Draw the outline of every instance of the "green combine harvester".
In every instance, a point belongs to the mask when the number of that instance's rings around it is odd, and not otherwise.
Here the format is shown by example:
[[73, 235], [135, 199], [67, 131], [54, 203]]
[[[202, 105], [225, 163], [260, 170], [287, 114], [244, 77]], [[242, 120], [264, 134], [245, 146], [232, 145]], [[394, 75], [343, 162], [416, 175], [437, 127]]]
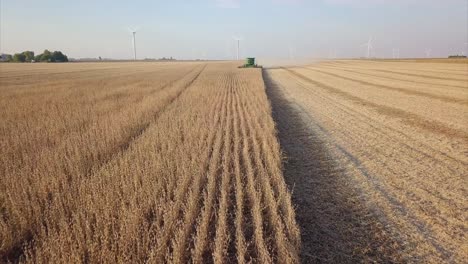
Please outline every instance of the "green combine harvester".
[[240, 68], [261, 68], [263, 67], [256, 64], [255, 63], [255, 58], [247, 58], [245, 64], [239, 67]]

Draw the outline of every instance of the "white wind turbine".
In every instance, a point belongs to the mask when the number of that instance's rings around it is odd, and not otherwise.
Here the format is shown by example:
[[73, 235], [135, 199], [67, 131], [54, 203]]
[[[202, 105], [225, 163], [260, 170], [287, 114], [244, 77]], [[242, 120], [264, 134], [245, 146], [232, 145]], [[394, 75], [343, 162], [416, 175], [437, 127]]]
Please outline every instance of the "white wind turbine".
[[400, 50], [397, 48], [393, 48], [392, 51], [392, 55], [393, 59], [399, 59], [400, 55]]
[[295, 58], [295, 47], [293, 47], [290, 43], [288, 46], [289, 58], [289, 60], [294, 60]]
[[430, 58], [431, 56], [432, 50], [430, 48], [426, 48], [425, 50], [426, 58]]
[[133, 46], [134, 58], [135, 62], [137, 60], [136, 43], [136, 34], [138, 30], [138, 28], [131, 28], [129, 27], [128, 29], [131, 34], [132, 32], [132, 40]]
[[370, 58], [371, 54], [371, 50], [373, 49], [372, 41], [372, 37], [370, 37], [368, 41], [369, 42], [363, 43], [365, 44], [361, 45], [367, 47], [367, 58]]
[[241, 59], [240, 58], [240, 41], [243, 39], [240, 37], [235, 37], [234, 35], [233, 39], [236, 41], [237, 45], [237, 60]]

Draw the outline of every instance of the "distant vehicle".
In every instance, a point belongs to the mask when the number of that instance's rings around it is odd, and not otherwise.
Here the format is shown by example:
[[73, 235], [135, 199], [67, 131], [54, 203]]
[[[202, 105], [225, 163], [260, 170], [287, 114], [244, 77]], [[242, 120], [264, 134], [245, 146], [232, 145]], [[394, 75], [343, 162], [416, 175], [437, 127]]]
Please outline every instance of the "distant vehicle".
[[262, 66], [257, 65], [255, 62], [255, 58], [251, 57], [250, 58], [246, 58], [246, 63], [244, 65], [239, 67], [240, 68], [262, 68]]

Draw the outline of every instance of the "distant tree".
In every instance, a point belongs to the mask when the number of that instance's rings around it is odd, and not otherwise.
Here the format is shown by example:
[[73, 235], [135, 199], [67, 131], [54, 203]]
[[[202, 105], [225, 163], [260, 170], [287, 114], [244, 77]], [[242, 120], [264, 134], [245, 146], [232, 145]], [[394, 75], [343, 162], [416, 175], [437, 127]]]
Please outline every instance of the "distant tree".
[[25, 62], [26, 60], [26, 56], [22, 53], [16, 53], [15, 55], [14, 53], [13, 60], [15, 62]]
[[47, 62], [52, 61], [52, 53], [48, 50], [44, 50], [44, 51], [40, 56], [40, 61], [43, 62]]
[[25, 57], [25, 61], [30, 62], [33, 60], [34, 60], [34, 52], [32, 51], [25, 51], [22, 53]]
[[68, 62], [68, 57], [65, 55], [60, 51], [55, 51], [52, 53], [51, 60], [53, 62]]
[[30, 62], [33, 60], [37, 62], [67, 62], [69, 61], [67, 56], [62, 53], [61, 51], [57, 51], [51, 52], [48, 50], [44, 50], [44, 52], [35, 56], [33, 51], [23, 51], [25, 52], [15, 54], [10, 60], [10, 61], [19, 62]]
[[9, 62], [13, 61], [13, 56], [9, 54], [7, 55], [6, 56], [6, 60], [5, 61]]

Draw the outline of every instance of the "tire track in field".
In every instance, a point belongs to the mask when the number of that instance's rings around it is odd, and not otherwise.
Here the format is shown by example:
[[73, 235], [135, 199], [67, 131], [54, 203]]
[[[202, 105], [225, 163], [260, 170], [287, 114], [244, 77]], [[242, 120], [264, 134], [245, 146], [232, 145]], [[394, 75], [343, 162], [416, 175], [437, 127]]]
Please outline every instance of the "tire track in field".
[[326, 84], [312, 79], [302, 74], [287, 68], [282, 68], [292, 75], [326, 90], [332, 93], [343, 97], [366, 107], [371, 108], [382, 114], [386, 115], [390, 117], [397, 118], [410, 125], [412, 125], [432, 133], [434, 132], [447, 137], [452, 137], [460, 139], [464, 142], [468, 143], [468, 133], [461, 130], [448, 127], [444, 124], [438, 121], [426, 119], [418, 115], [399, 109], [387, 106], [377, 104], [368, 100], [363, 99], [357, 96]]
[[[448, 69], [426, 70], [410, 68], [404, 68], [398, 67], [401, 65], [392, 65], [390, 66], [396, 67], [400, 70], [407, 70], [422, 72], [428, 72], [438, 74], [445, 74], [443, 73], [460, 76], [465, 76], [466, 70]], [[375, 70], [375, 68], [364, 67], [359, 67], [358, 65], [354, 64], [347, 63], [341, 62], [337, 62], [333, 63], [329, 62], [321, 62], [320, 65], [322, 66], [326, 65], [326, 67], [331, 67], [348, 68], [362, 70]], [[383, 67], [389, 66], [387, 65], [381, 64], [378, 66]]]
[[461, 99], [433, 94], [420, 91], [410, 90], [406, 88], [397, 87], [380, 84], [370, 82], [349, 77], [341, 75], [320, 70], [316, 69], [312, 69], [307, 67], [301, 67], [301, 68], [318, 72], [327, 75], [346, 80], [369, 86], [376, 87], [392, 91], [395, 91], [410, 95], [422, 96], [423, 97], [439, 100], [450, 103], [454, 103], [462, 105], [468, 105], [468, 99]]
[[[98, 79], [102, 79], [102, 74], [101, 70], [89, 70], [94, 74], [88, 74], [84, 77], [79, 75], [82, 72], [87, 72], [87, 70], [82, 71], [77, 71], [69, 75], [66, 80], [63, 80], [65, 73], [52, 73], [52, 75], [56, 75], [61, 78], [57, 80], [50, 78], [51, 74], [43, 72], [44, 73], [38, 73], [36, 77], [46, 76], [49, 78], [41, 81], [44, 83], [50, 83], [48, 89], [41, 92], [43, 93], [47, 92], [52, 93], [54, 91], [48, 91], [52, 88], [59, 88], [63, 89], [63, 84], [75, 80], [74, 84], [70, 88], [78, 87], [82, 85], [83, 82], [95, 81]], [[124, 73], [112, 72], [106, 74], [107, 78], [115, 78], [115, 79], [124, 77], [144, 75], [150, 73], [155, 70], [149, 71], [136, 71], [133, 69], [128, 69], [130, 70]], [[5, 82], [4, 80], [3, 83], [8, 85], [10, 90], [15, 89], [22, 89], [36, 83], [38, 78], [34, 79], [28, 78], [24, 80], [17, 78], [23, 80], [20, 84], [16, 80]], [[165, 70], [164, 68], [160, 68], [156, 71], [160, 72]], [[104, 71], [107, 69], [101, 69]], [[29, 93], [33, 93], [30, 90]], [[38, 93], [42, 91], [38, 91]]]
[[[163, 112], [167, 99], [182, 86], [180, 84], [169, 92], [162, 92], [164, 100], [156, 101], [149, 98], [145, 101], [145, 107], [139, 107], [137, 115], [138, 119], [129, 125], [124, 127], [125, 132], [121, 133], [121, 137], [112, 138], [111, 143], [104, 148], [99, 148], [94, 153], [71, 157], [72, 162], [66, 161], [66, 166], [63, 166], [62, 181], [66, 183], [64, 188], [67, 189], [72, 185], [72, 181], [79, 182], [91, 175], [94, 170], [98, 170], [108, 162], [112, 160], [114, 156], [119, 154], [113, 152], [116, 148], [120, 151], [126, 151], [126, 149], [119, 149], [124, 143], [131, 139], [136, 139], [132, 134], [134, 129], [139, 127], [147, 121], [148, 123], [152, 120], [155, 113], [158, 115]], [[76, 142], [78, 137], [93, 137], [93, 131], [83, 130], [74, 131], [64, 134], [63, 140], [67, 140], [58, 144], [50, 144], [41, 149], [42, 151], [53, 152], [63, 152], [64, 148], [71, 142]], [[18, 240], [17, 244], [12, 247], [14, 248], [4, 251], [19, 252], [6, 256], [11, 259], [13, 255], [21, 255], [24, 242], [28, 244], [31, 242], [32, 234], [15, 235], [15, 241]], [[57, 197], [58, 192], [49, 190], [47, 194], [43, 194], [41, 198], [46, 208], [41, 212], [44, 214], [51, 210], [47, 209], [53, 205], [53, 197]], [[202, 68], [197, 66], [188, 71], [184, 71], [182, 75], [182, 81], [186, 81], [187, 77], [191, 77], [190, 74], [195, 73]], [[119, 119], [118, 117], [126, 116], [130, 109], [126, 109], [117, 113], [117, 118], [110, 118], [114, 122]], [[72, 165], [77, 163], [81, 164], [79, 170], [69, 169]], [[169, 88], [168, 84], [153, 90], [161, 91]], [[18, 170], [26, 171], [28, 174], [28, 167], [22, 165]], [[0, 251], [0, 260], [4, 253]], [[155, 106], [149, 103], [155, 101]], [[72, 193], [78, 191], [73, 188]], [[28, 228], [26, 225], [24, 228]]]
[[[112, 155], [108, 158], [99, 164], [97, 168], [89, 168], [89, 173], [94, 170], [98, 169], [102, 167], [109, 161], [113, 159], [117, 155], [126, 151], [133, 142], [138, 138], [149, 128], [151, 124], [159, 118], [160, 114], [164, 111], [178, 99], [182, 94], [184, 92], [195, 82], [205, 69], [207, 65], [203, 65], [202, 69], [197, 72], [195, 76], [191, 77], [189, 81], [183, 85], [181, 89], [174, 94], [173, 96], [169, 96], [168, 101], [164, 106], [162, 106], [160, 110], [153, 114], [153, 118], [148, 121], [131, 133], [127, 138], [124, 143], [117, 146], [111, 151]], [[158, 91], [160, 92], [166, 89], [172, 85], [168, 84], [162, 89]], [[187, 76], [191, 74], [189, 73]]]
[[400, 68], [398, 67], [399, 70], [406, 70], [418, 73], [421, 72], [425, 73], [440, 74], [447, 74], [452, 75], [456, 77], [465, 77], [466, 75], [466, 71], [462, 70], [450, 69], [452, 70], [445, 69], [435, 70], [431, 70], [413, 69], [406, 69]]
[[[80, 122], [73, 126], [68, 127], [61, 132], [51, 143], [50, 140], [44, 140], [35, 146], [45, 149], [49, 149], [58, 148], [59, 143], [70, 138], [70, 135], [79, 131], [82, 133], [88, 133], [89, 125], [96, 121], [93, 119], [86, 119], [82, 122]], [[120, 115], [124, 112], [128, 112], [131, 104], [137, 104], [143, 101], [148, 96], [166, 89], [171, 84], [168, 83], [151, 90], [143, 92], [139, 98], [134, 98], [128, 101], [126, 108], [122, 108], [122, 105], [118, 104], [113, 105], [105, 109], [99, 109], [99, 111], [92, 111], [99, 116], [105, 116], [109, 113], [113, 113], [113, 116]], [[123, 95], [127, 91], [142, 84], [143, 81], [137, 79], [137, 82], [132, 86], [130, 82], [122, 84], [117, 88], [112, 91]], [[116, 93], [114, 93], [98, 98], [91, 102], [83, 102], [87, 104], [102, 105], [101, 103], [107, 100], [115, 100]], [[21, 155], [19, 154], [29, 147], [27, 145], [19, 148], [14, 153], [10, 153], [10, 155]], [[191, 72], [197, 70], [196, 67], [191, 71], [183, 74], [182, 78], [186, 76]], [[72, 91], [78, 85], [73, 85], [69, 87]], [[141, 112], [141, 116], [145, 115], [146, 112], [144, 108]], [[71, 97], [76, 96], [75, 94], [70, 94], [66, 97]], [[107, 120], [113, 117], [111, 115], [106, 118]], [[55, 104], [55, 107], [60, 107]], [[61, 99], [65, 101], [65, 98]]]
[[[127, 104], [129, 105], [138, 104], [142, 102], [147, 98], [157, 93], [163, 92], [169, 88], [173, 85], [177, 84], [177, 82], [194, 73], [197, 72], [199, 67], [195, 67], [186, 73], [179, 77], [174, 77], [174, 79], [170, 80], [166, 83], [161, 86], [154, 89], [149, 90], [144, 93], [143, 92], [139, 98], [133, 98], [135, 99]], [[131, 85], [131, 81], [127, 82], [129, 83], [123, 87], [121, 92], [123, 97], [126, 95], [125, 92], [138, 86], [146, 81], [138, 80], [136, 84]], [[93, 102], [95, 104], [102, 103], [109, 99], [111, 101], [116, 99], [116, 94], [114, 93], [101, 98], [97, 98], [97, 100]], [[124, 112], [120, 110], [121, 105], [115, 105], [115, 106], [106, 110], [102, 115], [115, 111], [119, 111], [119, 113]], [[153, 114], [157, 115], [159, 112], [163, 112], [165, 105], [161, 110]], [[80, 125], [88, 125], [85, 121]], [[87, 120], [88, 123], [92, 122], [92, 120]], [[70, 129], [70, 133], [74, 132]], [[149, 72], [144, 73], [149, 75]], [[147, 124], [148, 124], [152, 121], [150, 120]], [[169, 104], [173, 102], [172, 100]], [[141, 114], [144, 115], [144, 113]]]
[[[35, 78], [45, 75], [49, 76], [48, 77], [67, 74], [79, 74], [87, 72], [91, 72], [93, 73], [97, 71], [95, 69], [89, 70], [77, 69], [79, 70], [74, 70], [62, 72], [46, 72], [46, 71], [33, 74], [8, 75], [9, 76], [0, 76], [0, 79], [7, 78], [12, 78], [31, 77], [37, 77]], [[99, 69], [100, 72], [105, 71], [109, 71], [117, 69], [120, 69], [117, 67], [111, 67], [109, 68], [105, 68]]]
[[[350, 67], [354, 69], [367, 70], [384, 69], [388, 69], [408, 71], [423, 71], [442, 74], [446, 73], [454, 75], [465, 76], [466, 70], [461, 70], [460, 68], [456, 69], [452, 68], [453, 69], [443, 68], [433, 68], [436, 70], [426, 70], [416, 69], [414, 63], [422, 63], [419, 61], [414, 61], [413, 65], [410, 65], [410, 63], [404, 61], [390, 62], [390, 63], [383, 61], [378, 62], [374, 61], [366, 61], [364, 65], [361, 61], [361, 63], [357, 63], [356, 61], [324, 61], [319, 64], [323, 65], [342, 67]], [[457, 67], [462, 66], [460, 63]], [[427, 62], [422, 62], [427, 65]], [[375, 65], [370, 66], [371, 63]]]
[[433, 76], [418, 74], [410, 73], [406, 73], [395, 71], [379, 69], [374, 70], [376, 71], [388, 73], [407, 76], [418, 77], [427, 79], [431, 79], [449, 81], [462, 81], [467, 82], [467, 79], [457, 78], [445, 78], [441, 77]]
[[[466, 76], [466, 71], [454, 70], [448, 70], [444, 69], [440, 70], [426, 70], [418, 69], [415, 71], [420, 72], [428, 73], [439, 74], [447, 74], [454, 75], [462, 77]], [[405, 69], [403, 70], [407, 70], [409, 69]], [[414, 73], [414, 70], [413, 71]]]
[[[421, 84], [444, 87], [453, 88], [462, 88], [466, 89], [468, 87], [464, 86], [451, 85], [425, 82], [416, 80], [402, 79], [392, 77], [377, 75], [365, 72], [364, 71], [374, 70], [372, 69], [362, 69], [362, 71], [352, 70], [348, 68], [339, 67], [327, 66], [323, 66], [324, 68], [338, 70], [344, 71], [357, 74], [368, 76], [372, 77], [385, 79], [393, 81], [399, 81], [413, 83], [417, 84]], [[311, 70], [312, 68], [307, 67]]]

